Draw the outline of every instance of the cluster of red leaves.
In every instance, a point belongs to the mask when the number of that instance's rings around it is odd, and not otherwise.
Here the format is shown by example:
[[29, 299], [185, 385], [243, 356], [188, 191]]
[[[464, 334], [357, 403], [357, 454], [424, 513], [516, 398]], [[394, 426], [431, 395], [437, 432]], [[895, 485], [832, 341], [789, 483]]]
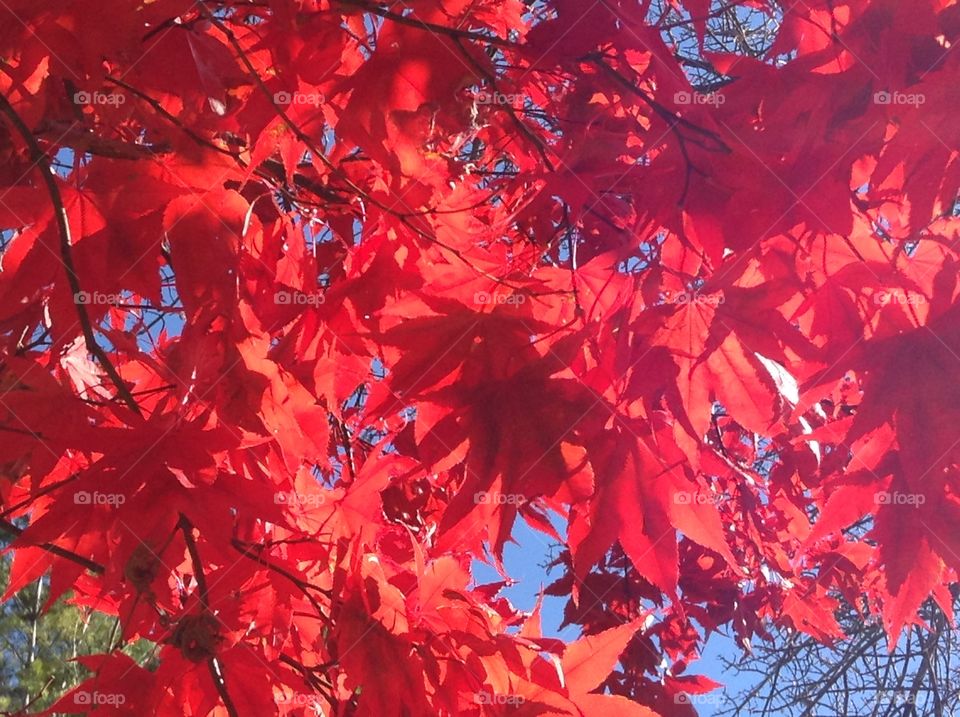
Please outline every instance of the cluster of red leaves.
[[[685, 674], [706, 632], [730, 624], [744, 644], [773, 621], [830, 641], [841, 633], [832, 613], [840, 598], [881, 616], [892, 641], [930, 593], [949, 611], [948, 586], [960, 565], [960, 481], [955, 427], [960, 421], [960, 323], [954, 202], [960, 182], [958, 103], [960, 9], [954, 0], [807, 0], [780, 11], [753, 0], [741, 4], [777, 15], [778, 38], [763, 56], [702, 52], [721, 78], [711, 96], [695, 92], [665, 34], [670, 18], [685, 17], [701, 41], [716, 9], [708, 1], [414, 0], [384, 6], [371, 0], [4, 2], [0, 12], [0, 258], [0, 495], [4, 528], [18, 533], [9, 594], [48, 572], [54, 593], [120, 617], [117, 651], [83, 659], [93, 676], [54, 708], [103, 715], [610, 715], [693, 715], [678, 694], [709, 690], [709, 680]], [[548, 592], [569, 597], [567, 616], [586, 636], [569, 644], [541, 636], [539, 621], [471, 580], [471, 560], [500, 555], [519, 518], [564, 544], [563, 575]], [[118, 649], [140, 636], [159, 643], [159, 668], [147, 672]]]

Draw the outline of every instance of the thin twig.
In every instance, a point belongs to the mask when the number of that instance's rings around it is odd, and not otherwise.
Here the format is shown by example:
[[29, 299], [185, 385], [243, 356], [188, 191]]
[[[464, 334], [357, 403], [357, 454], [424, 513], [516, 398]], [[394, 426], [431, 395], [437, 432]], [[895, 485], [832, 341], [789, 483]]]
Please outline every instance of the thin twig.
[[397, 14], [382, 6], [360, 0], [338, 0], [342, 4], [356, 7], [388, 20], [434, 33], [448, 36], [454, 38], [467, 39], [479, 42], [483, 42], [503, 47], [518, 47], [516, 43], [493, 36], [488, 36], [477, 32], [455, 28], [421, 20], [415, 17]]

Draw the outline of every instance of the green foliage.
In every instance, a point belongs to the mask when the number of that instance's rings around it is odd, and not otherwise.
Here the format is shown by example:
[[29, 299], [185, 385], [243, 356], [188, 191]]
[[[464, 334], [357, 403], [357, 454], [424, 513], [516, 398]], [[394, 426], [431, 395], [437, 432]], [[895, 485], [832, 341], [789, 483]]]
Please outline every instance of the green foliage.
[[[86, 674], [84, 667], [73, 660], [76, 656], [108, 651], [116, 624], [116, 618], [80, 609], [69, 604], [69, 597], [60, 599], [48, 606], [49, 582], [46, 576], [26, 587], [5, 603], [0, 604], [0, 713], [16, 712], [28, 706], [32, 712], [48, 707], [69, 689], [81, 682]], [[151, 644], [143, 640], [126, 651], [141, 664], [150, 657]], [[5, 589], [8, 583], [11, 561], [8, 556], [0, 560], [0, 583]]]

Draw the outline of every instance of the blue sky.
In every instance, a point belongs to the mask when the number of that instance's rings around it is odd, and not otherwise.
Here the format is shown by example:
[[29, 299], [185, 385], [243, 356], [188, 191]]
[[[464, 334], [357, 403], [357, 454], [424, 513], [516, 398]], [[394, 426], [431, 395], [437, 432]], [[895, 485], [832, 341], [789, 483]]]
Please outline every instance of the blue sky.
[[[508, 543], [504, 549], [504, 568], [515, 584], [504, 589], [502, 593], [518, 609], [529, 611], [535, 606], [540, 591], [560, 576], [559, 570], [549, 576], [542, 567], [550, 558], [550, 539], [525, 525], [524, 520], [517, 520], [514, 531], [514, 538], [518, 543]], [[724, 671], [721, 656], [731, 659], [739, 656], [741, 651], [731, 638], [715, 633], [708, 641], [702, 658], [689, 669], [692, 674], [703, 674], [727, 687], [714, 693], [697, 705], [698, 714], [704, 717], [716, 715], [726, 699], [725, 693], [735, 695], [751, 684], [749, 680]], [[560, 598], [545, 596], [542, 607], [542, 626], [545, 635], [570, 640], [576, 639], [579, 634], [576, 627], [560, 628], [566, 598]], [[474, 561], [474, 577], [478, 584], [504, 580], [492, 566]]]

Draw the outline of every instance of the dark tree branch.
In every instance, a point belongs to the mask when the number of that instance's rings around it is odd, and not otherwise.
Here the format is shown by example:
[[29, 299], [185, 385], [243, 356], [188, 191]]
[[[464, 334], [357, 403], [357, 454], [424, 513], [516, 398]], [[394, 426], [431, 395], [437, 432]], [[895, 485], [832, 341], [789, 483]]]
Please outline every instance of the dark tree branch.
[[82, 292], [80, 281], [72, 258], [72, 241], [67, 212], [48, 159], [30, 130], [5, 96], [0, 93], [0, 110], [15, 128], [27, 145], [33, 162], [39, 168], [53, 204], [60, 237], [60, 258], [65, 270], [76, 308], [87, 349], [98, 361], [117, 390], [120, 398], [137, 416], [142, 415], [139, 406], [126, 385], [104, 351], [97, 343], [91, 320], [84, 304], [76, 299]]
[[[186, 515], [180, 513], [178, 525], [182, 532], [194, 571], [194, 578], [197, 582], [198, 589], [201, 606], [205, 612], [209, 612], [209, 594], [203, 565], [193, 533], [194, 527]], [[226, 678], [221, 665], [215, 657], [211, 657], [207, 662], [207, 666], [219, 695], [230, 717], [239, 717], [239, 713], [233, 703], [226, 686]]]
[[[105, 568], [98, 563], [59, 546], [49, 543], [44, 543], [36, 546], [54, 555], [69, 560], [82, 566], [96, 574], [104, 574]], [[10, 535], [19, 536], [25, 531], [14, 524], [4, 519], [0, 519], [0, 529]]]

